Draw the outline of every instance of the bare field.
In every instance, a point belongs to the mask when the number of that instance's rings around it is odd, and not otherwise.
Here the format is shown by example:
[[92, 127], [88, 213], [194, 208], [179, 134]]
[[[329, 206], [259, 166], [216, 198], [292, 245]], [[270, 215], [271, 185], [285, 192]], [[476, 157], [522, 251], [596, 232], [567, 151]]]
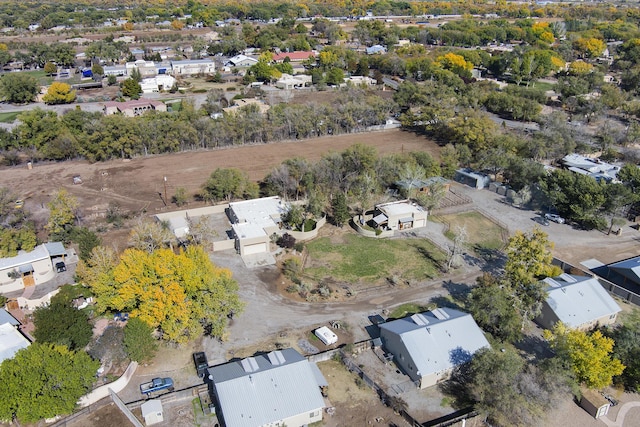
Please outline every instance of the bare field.
[[[10, 188], [19, 197], [25, 199], [25, 208], [37, 217], [46, 214], [45, 207], [51, 196], [58, 189], [64, 187], [79, 200], [83, 217], [88, 220], [93, 216], [103, 214], [110, 203], [116, 203], [123, 209], [135, 212], [153, 212], [166, 209], [162, 200], [165, 193], [165, 176], [166, 180], [166, 195], [169, 201], [179, 186], [185, 188], [190, 195], [195, 195], [211, 173], [217, 168], [237, 168], [245, 171], [253, 181], [261, 180], [276, 166], [288, 158], [301, 157], [317, 162], [325, 153], [341, 151], [358, 142], [376, 148], [380, 155], [413, 151], [427, 151], [437, 158], [440, 149], [435, 143], [423, 137], [399, 129], [380, 132], [343, 135], [307, 140], [228, 148], [209, 151], [188, 152], [127, 160], [115, 160], [93, 164], [85, 161], [71, 161], [55, 163], [36, 163], [30, 171], [25, 165], [0, 169], [0, 185]], [[73, 176], [80, 176], [83, 184], [73, 185]]]

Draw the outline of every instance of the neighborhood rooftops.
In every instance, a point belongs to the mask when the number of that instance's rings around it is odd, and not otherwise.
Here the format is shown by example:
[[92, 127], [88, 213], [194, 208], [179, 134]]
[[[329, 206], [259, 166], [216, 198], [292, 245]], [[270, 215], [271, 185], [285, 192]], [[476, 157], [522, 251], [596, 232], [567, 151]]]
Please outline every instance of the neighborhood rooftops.
[[573, 172], [590, 176], [599, 181], [603, 180], [607, 182], [617, 182], [617, 175], [620, 170], [619, 166], [614, 165], [595, 159], [589, 158], [575, 153], [565, 156], [562, 160], [562, 162], [567, 168]]
[[44, 259], [56, 256], [66, 255], [66, 250], [61, 242], [53, 242], [40, 245], [34, 248], [34, 250], [30, 252], [20, 252], [17, 256], [5, 258], [0, 258], [0, 270], [18, 267], [25, 265]]
[[300, 61], [305, 60], [309, 58], [315, 57], [317, 53], [313, 51], [296, 51], [292, 52], [288, 52], [273, 54], [272, 59], [277, 62], [285, 60], [287, 57], [292, 61]]
[[557, 277], [544, 279], [545, 283], [549, 285], [547, 289], [548, 295], [546, 302], [556, 315], [559, 320], [569, 327], [578, 327], [592, 322], [600, 318], [613, 315], [621, 311], [618, 305], [602, 286], [596, 278], [592, 277], [563, 274]]
[[232, 427], [251, 427], [267, 425], [301, 414], [308, 414], [313, 411], [321, 410], [325, 406], [316, 376], [309, 362], [294, 349], [289, 348], [283, 350], [244, 359], [209, 368], [209, 374], [212, 379], [214, 391], [219, 403], [225, 425]]

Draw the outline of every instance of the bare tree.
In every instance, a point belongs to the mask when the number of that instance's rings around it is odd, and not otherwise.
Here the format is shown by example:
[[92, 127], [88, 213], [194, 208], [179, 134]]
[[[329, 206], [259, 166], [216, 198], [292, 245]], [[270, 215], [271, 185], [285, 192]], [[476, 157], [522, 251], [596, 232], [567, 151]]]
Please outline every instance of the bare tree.
[[467, 233], [466, 226], [456, 226], [454, 233], [455, 236], [452, 243], [449, 246], [447, 250], [448, 254], [447, 270], [449, 270], [453, 267], [459, 265], [461, 262], [460, 258], [468, 241], [468, 237]]
[[140, 218], [132, 230], [129, 239], [129, 246], [151, 253], [157, 249], [165, 247], [171, 247], [175, 238], [167, 223], [161, 223]]

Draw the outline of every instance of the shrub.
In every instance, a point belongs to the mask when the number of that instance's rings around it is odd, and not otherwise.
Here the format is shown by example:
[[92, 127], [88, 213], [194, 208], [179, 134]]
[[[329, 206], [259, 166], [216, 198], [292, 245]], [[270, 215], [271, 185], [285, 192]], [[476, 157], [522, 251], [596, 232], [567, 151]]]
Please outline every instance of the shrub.
[[131, 318], [128, 321], [124, 329], [124, 343], [127, 353], [132, 360], [139, 362], [147, 361], [153, 358], [157, 349], [157, 343], [152, 334], [153, 330], [148, 324], [138, 318]]
[[297, 279], [298, 275], [302, 272], [302, 266], [300, 260], [297, 258], [290, 258], [285, 260], [283, 264], [283, 274], [289, 278], [293, 280]]
[[296, 239], [291, 235], [287, 233], [285, 233], [276, 241], [277, 245], [283, 248], [285, 248], [290, 249], [294, 247], [296, 243]]

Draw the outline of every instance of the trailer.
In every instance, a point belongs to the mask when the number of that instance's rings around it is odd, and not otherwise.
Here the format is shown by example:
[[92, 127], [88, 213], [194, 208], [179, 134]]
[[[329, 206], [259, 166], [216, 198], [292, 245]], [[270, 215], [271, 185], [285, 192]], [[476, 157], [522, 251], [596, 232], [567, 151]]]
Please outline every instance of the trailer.
[[141, 393], [148, 395], [155, 392], [166, 390], [173, 391], [174, 387], [173, 388], [174, 384], [172, 379], [168, 377], [164, 378], [155, 378], [151, 381], [146, 383], [140, 384], [140, 389]]

